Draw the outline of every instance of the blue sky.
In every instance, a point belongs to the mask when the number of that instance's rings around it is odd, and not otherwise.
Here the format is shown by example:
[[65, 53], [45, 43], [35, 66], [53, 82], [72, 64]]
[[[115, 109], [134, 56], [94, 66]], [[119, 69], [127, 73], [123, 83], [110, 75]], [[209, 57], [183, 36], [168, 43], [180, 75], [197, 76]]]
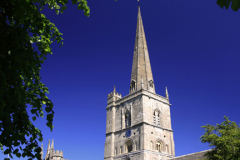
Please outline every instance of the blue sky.
[[[240, 108], [239, 104], [240, 88], [240, 44], [240, 24], [239, 20], [240, 12], [222, 9], [216, 4], [216, 0], [208, 1], [177, 0], [167, 1], [156, 0], [146, 1], [141, 0], [141, 10], [156, 90], [159, 95], [165, 95], [165, 87], [168, 87], [171, 109], [172, 127], [174, 134], [176, 156], [182, 155], [209, 149], [208, 144], [201, 143], [199, 139], [205, 132], [200, 127], [207, 124], [214, 125], [223, 121], [223, 115], [240, 124]], [[77, 10], [76, 6], [69, 5], [64, 14], [56, 15], [54, 11], [46, 9], [42, 12], [54, 23], [63, 34], [64, 46], [60, 48], [58, 44], [52, 44], [53, 55], [49, 55], [47, 61], [43, 64], [41, 72], [42, 80], [49, 88], [50, 93], [48, 97], [53, 101], [55, 114], [54, 119], [54, 129], [52, 133], [46, 126], [46, 120], [40, 118], [34, 123], [42, 132], [44, 136], [44, 152], [45, 154], [49, 138], [55, 140], [55, 150], [62, 150], [66, 159], [73, 160], [101, 160], [104, 156], [104, 152], [107, 94], [111, 92], [115, 84], [116, 90], [124, 96], [128, 94], [130, 82], [137, 18], [137, 1], [133, 0], [106, 0], [102, 1], [90, 0], [88, 2], [91, 9], [90, 18], [85, 17], [82, 11]], [[1, 152], [0, 159], [6, 158]]]

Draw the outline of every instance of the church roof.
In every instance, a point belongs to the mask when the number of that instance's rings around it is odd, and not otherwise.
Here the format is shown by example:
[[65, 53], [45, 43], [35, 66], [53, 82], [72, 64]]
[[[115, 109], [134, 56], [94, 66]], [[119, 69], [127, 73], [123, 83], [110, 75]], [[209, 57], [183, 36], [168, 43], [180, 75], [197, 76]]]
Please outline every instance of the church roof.
[[150, 61], [148, 51], [145, 34], [143, 24], [141, 15], [140, 6], [138, 6], [138, 12], [137, 25], [135, 42], [134, 53], [132, 68], [131, 78], [130, 87], [130, 93], [143, 89], [148, 90], [154, 93], [155, 93], [155, 88], [152, 73]]

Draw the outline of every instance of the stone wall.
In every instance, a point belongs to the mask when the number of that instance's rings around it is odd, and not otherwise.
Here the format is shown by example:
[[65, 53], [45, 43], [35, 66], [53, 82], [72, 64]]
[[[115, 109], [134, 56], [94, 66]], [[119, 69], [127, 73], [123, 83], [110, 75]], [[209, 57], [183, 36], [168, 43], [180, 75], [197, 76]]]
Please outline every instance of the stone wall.
[[194, 153], [181, 156], [169, 159], [170, 160], [193, 160], [204, 159], [205, 158], [204, 154], [208, 151], [210, 150], [206, 150], [204, 151]]

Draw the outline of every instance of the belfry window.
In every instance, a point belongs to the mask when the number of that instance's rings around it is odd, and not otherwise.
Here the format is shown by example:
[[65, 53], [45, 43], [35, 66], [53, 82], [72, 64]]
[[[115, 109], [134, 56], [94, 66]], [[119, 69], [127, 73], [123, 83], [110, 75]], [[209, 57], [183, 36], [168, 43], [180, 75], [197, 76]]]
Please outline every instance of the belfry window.
[[162, 151], [162, 142], [161, 141], [157, 141], [156, 146], [156, 150], [160, 152]]
[[160, 111], [159, 110], [155, 110], [153, 114], [153, 124], [157, 126], [160, 126]]
[[153, 122], [155, 126], [156, 124], [156, 116], [154, 112]]
[[126, 128], [131, 126], [131, 115], [130, 111], [127, 111], [125, 115], [125, 124]]
[[136, 83], [133, 79], [130, 84], [130, 91], [135, 91], [136, 89]]

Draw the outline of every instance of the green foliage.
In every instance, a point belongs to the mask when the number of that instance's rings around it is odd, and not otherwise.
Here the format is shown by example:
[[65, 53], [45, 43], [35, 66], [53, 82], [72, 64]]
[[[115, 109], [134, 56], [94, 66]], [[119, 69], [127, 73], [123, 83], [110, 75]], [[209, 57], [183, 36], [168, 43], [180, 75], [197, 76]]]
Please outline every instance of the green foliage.
[[224, 120], [225, 121], [220, 124], [216, 124], [216, 126], [214, 126], [207, 124], [206, 126], [202, 126], [205, 130], [205, 134], [200, 138], [202, 143], [209, 143], [209, 146], [213, 147], [213, 149], [206, 153], [207, 159], [214, 160], [240, 160], [240, 127], [233, 120], [232, 122], [225, 116], [224, 115]]
[[[54, 113], [53, 108], [53, 104], [50, 99], [45, 95], [49, 93], [47, 88], [41, 81], [40, 72], [41, 66], [46, 58], [47, 55], [52, 53], [50, 45], [55, 41], [58, 43], [63, 44], [61, 36], [62, 35], [54, 24], [49, 21], [40, 11], [45, 7], [55, 10], [57, 14], [62, 13], [67, 7], [68, 0], [1, 0], [0, 3], [0, 72], [0, 147], [4, 154], [8, 154], [12, 159], [12, 155], [16, 155], [18, 157], [29, 157], [29, 160], [36, 158], [40, 160], [41, 156], [40, 153], [42, 149], [38, 146], [38, 142], [44, 140], [41, 131], [32, 124], [39, 116], [43, 117], [43, 108], [47, 113], [47, 125], [52, 132], [53, 126], [53, 119]], [[89, 16], [90, 11], [86, 0], [72, 0], [72, 4], [77, 6], [77, 8], [83, 10], [85, 15]], [[31, 108], [32, 122], [26, 110], [27, 106]], [[32, 47], [37, 45], [37, 48]]]
[[235, 11], [239, 11], [238, 10], [240, 7], [240, 0], [217, 0], [217, 3], [223, 10], [224, 6], [227, 10], [229, 7], [231, 3], [231, 9]]

